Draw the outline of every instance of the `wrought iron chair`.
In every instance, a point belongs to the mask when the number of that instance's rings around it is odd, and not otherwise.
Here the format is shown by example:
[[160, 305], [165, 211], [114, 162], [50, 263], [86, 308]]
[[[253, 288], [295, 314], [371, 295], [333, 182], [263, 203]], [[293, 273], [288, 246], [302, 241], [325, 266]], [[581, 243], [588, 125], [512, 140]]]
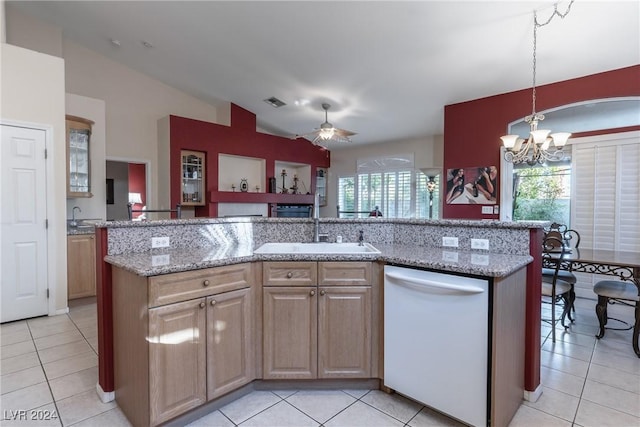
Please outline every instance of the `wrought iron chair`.
[[555, 344], [556, 336], [555, 330], [556, 320], [556, 304], [562, 300], [563, 308], [561, 319], [561, 323], [565, 330], [569, 328], [565, 323], [565, 319], [570, 312], [573, 305], [573, 300], [571, 296], [572, 285], [559, 277], [560, 269], [561, 259], [566, 252], [566, 248], [561, 239], [553, 236], [548, 236], [543, 239], [542, 256], [543, 267], [552, 272], [551, 276], [542, 276], [542, 287], [541, 291], [542, 295], [550, 299], [551, 309], [551, 319], [541, 319], [551, 324], [552, 330], [552, 340]]
[[[580, 242], [580, 235], [576, 230], [568, 229], [566, 225], [553, 222], [548, 229], [545, 229], [545, 236], [554, 237], [560, 239], [568, 250], [579, 248]], [[558, 278], [570, 284], [571, 288], [570, 294], [572, 301], [572, 312], [576, 313], [573, 305], [573, 301], [575, 300], [575, 285], [577, 281], [576, 277], [571, 271], [561, 270], [558, 273]], [[554, 273], [552, 269], [547, 268], [544, 267], [541, 274], [550, 281]], [[574, 320], [570, 311], [568, 315], [570, 322]]]
[[[594, 291], [598, 296], [598, 301], [596, 307], [596, 314], [598, 318], [600, 328], [596, 337], [599, 339], [605, 336], [605, 329], [618, 330], [629, 330], [633, 328], [632, 343], [634, 351], [639, 358], [640, 356], [639, 340], [640, 330], [640, 289], [632, 282], [627, 282], [615, 280], [603, 280], [596, 283], [594, 287]], [[614, 304], [617, 303], [630, 306], [635, 306], [635, 321], [634, 325], [630, 325], [626, 322], [619, 319], [608, 316], [608, 304]], [[619, 327], [607, 327], [608, 320], [614, 320], [625, 326]]]

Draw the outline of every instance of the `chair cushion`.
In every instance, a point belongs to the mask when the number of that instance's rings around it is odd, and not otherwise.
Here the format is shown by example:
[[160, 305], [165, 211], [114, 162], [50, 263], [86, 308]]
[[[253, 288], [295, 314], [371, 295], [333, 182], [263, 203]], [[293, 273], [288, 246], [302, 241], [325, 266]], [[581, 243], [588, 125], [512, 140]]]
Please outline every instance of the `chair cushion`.
[[604, 280], [596, 283], [593, 289], [596, 294], [604, 297], [635, 301], [639, 301], [640, 299], [636, 285], [631, 282], [627, 282], [612, 280]]
[[[560, 270], [558, 273], [558, 278], [571, 284], [576, 284], [577, 280], [576, 276], [572, 272], [564, 270]], [[552, 280], [554, 273], [554, 269], [548, 268], [542, 268], [542, 274], [543, 278], [548, 278], [548, 282]]]
[[[556, 282], [556, 295], [558, 296], [563, 294], [569, 292], [571, 288], [571, 284], [559, 279]], [[541, 294], [547, 296], [552, 296], [552, 288], [553, 284], [551, 282], [547, 282], [543, 280]]]

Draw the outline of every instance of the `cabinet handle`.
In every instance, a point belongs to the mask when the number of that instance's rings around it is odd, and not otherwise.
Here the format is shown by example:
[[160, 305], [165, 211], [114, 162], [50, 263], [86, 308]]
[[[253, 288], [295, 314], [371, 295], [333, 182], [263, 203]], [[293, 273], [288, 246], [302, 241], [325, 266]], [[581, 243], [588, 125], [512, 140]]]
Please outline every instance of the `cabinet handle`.
[[314, 296], [315, 294], [315, 290], [311, 290], [310, 293], [311, 296]]
[[214, 306], [216, 304], [216, 300], [211, 300], [210, 302], [211, 306]]
[[210, 284], [209, 280], [204, 280], [203, 282], [203, 286], [208, 286]]
[[321, 296], [324, 296], [326, 294], [325, 290], [322, 290], [320, 293]]
[[202, 301], [199, 305], [200, 308], [204, 308], [205, 307], [205, 303], [203, 302]]
[[290, 277], [291, 279], [293, 275], [292, 272], [288, 272], [286, 276], [286, 277], [290, 279]]

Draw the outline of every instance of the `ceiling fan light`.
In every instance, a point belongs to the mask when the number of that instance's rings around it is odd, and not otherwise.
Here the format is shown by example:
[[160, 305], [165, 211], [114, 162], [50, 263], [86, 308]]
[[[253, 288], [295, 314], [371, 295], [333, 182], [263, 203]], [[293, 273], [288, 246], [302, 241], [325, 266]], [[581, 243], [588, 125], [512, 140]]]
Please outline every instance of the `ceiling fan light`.
[[318, 135], [322, 138], [320, 139], [326, 140], [330, 139], [334, 136], [335, 130], [334, 128], [324, 128], [320, 130], [320, 134]]
[[535, 143], [539, 145], [540, 144], [544, 143], [551, 131], [549, 130], [533, 130], [535, 131], [531, 131], [531, 136], [532, 136]]
[[550, 135], [556, 147], [560, 148], [564, 147], [564, 146], [571, 135], [571, 133], [565, 132], [559, 132]]

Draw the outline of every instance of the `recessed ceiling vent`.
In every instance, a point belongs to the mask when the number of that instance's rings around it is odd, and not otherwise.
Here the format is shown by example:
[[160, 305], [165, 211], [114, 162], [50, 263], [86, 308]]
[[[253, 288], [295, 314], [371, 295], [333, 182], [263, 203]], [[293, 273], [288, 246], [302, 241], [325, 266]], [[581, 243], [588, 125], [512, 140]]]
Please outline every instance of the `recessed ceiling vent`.
[[269, 104], [275, 108], [278, 108], [283, 106], [287, 104], [275, 97], [271, 97], [263, 100], [267, 103]]

